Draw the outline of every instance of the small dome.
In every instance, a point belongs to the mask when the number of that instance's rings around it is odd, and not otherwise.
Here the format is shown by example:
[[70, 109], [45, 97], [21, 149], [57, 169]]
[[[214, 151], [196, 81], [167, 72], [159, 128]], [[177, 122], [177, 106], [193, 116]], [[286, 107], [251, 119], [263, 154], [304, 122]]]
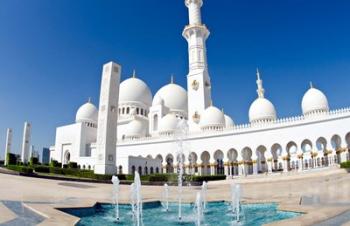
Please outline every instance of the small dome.
[[97, 123], [98, 117], [98, 109], [92, 103], [88, 102], [87, 102], [79, 108], [76, 114], [76, 121], [77, 123], [82, 122], [88, 122]]
[[174, 114], [167, 114], [167, 115], [163, 117], [160, 121], [159, 128], [159, 132], [162, 133], [171, 133], [175, 132], [178, 126], [179, 120]]
[[126, 128], [125, 135], [126, 137], [130, 137], [137, 138], [146, 136], [146, 129], [142, 122], [139, 120], [135, 119], [128, 123]]
[[223, 128], [225, 125], [225, 120], [224, 113], [220, 110], [217, 108], [213, 106], [209, 106], [211, 107], [206, 108], [202, 114], [200, 122], [200, 125], [202, 129], [205, 127], [210, 127], [214, 126], [215, 127], [219, 127]]
[[225, 120], [225, 128], [230, 128], [234, 126], [234, 122], [231, 117], [225, 114], [224, 116]]
[[314, 113], [327, 112], [329, 111], [329, 107], [327, 98], [323, 92], [315, 88], [310, 88], [305, 94], [303, 97], [302, 102], [302, 110], [304, 115], [306, 115]]
[[145, 104], [147, 106], [151, 106], [152, 100], [152, 94], [149, 88], [146, 84], [146, 83], [139, 79], [134, 77], [133, 77], [123, 81], [120, 85], [119, 102], [120, 103], [134, 102], [141, 103]]
[[187, 112], [187, 91], [179, 85], [171, 83], [162, 87], [155, 95], [153, 101], [152, 105], [154, 106], [158, 104], [159, 104], [159, 100], [161, 99], [164, 101], [164, 105], [170, 109], [170, 111], [178, 111]]
[[251, 123], [262, 121], [271, 121], [277, 119], [276, 112], [274, 105], [267, 99], [263, 97], [258, 97], [251, 105], [249, 111], [249, 119]]

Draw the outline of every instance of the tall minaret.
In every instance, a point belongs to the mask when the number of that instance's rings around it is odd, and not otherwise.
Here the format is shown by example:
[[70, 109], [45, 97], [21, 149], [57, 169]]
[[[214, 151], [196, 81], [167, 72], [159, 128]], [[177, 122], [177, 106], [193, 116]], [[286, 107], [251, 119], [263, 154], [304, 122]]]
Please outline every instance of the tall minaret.
[[12, 139], [12, 130], [13, 129], [9, 128], [7, 130], [6, 142], [5, 151], [5, 163], [4, 161], [5, 166], [8, 165], [8, 161], [7, 156], [8, 153], [11, 153]]
[[24, 125], [23, 137], [22, 142], [22, 148], [21, 157], [21, 161], [26, 164], [27, 163], [28, 163], [30, 155], [29, 157], [29, 155], [31, 134], [31, 124], [27, 122], [25, 122]]
[[189, 130], [195, 130], [199, 127], [195, 124], [199, 124], [201, 113], [211, 104], [211, 84], [208, 72], [206, 49], [206, 40], [210, 33], [206, 26], [201, 22], [201, 13], [200, 9], [203, 4], [203, 0], [185, 0], [185, 4], [188, 8], [189, 14], [189, 24], [184, 28], [183, 37], [188, 41], [189, 65], [189, 73], [187, 78], [188, 96], [188, 106]]
[[120, 82], [121, 66], [113, 62], [109, 62], [103, 66], [102, 79], [101, 84], [100, 97], [98, 119], [97, 133], [96, 150], [96, 163], [94, 171], [97, 174], [107, 174], [111, 175], [116, 173], [116, 152], [117, 132], [118, 110], [119, 88]]

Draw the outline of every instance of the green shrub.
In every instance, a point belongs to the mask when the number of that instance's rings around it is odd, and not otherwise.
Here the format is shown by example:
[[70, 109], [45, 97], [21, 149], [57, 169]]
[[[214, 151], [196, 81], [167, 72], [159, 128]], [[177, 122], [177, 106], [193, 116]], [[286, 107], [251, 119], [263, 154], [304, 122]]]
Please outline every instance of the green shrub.
[[51, 160], [50, 165], [50, 167], [61, 167], [61, 164], [57, 162], [59, 161], [55, 160]]
[[350, 167], [350, 161], [348, 161], [346, 162], [340, 163], [340, 167], [343, 168], [349, 169]]
[[78, 168], [78, 164], [75, 162], [69, 162], [68, 164], [68, 168], [77, 169]]
[[36, 165], [39, 163], [39, 159], [35, 157], [31, 157], [30, 160], [30, 164], [31, 166]]
[[6, 160], [8, 165], [15, 165], [17, 163], [17, 159], [16, 155], [11, 153], [7, 153]]

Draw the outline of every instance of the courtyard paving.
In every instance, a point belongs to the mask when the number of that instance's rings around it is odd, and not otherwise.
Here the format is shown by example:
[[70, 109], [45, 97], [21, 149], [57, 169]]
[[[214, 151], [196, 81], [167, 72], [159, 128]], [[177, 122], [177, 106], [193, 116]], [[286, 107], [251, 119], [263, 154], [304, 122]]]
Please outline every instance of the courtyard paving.
[[[293, 219], [277, 222], [269, 225], [350, 225], [350, 174], [344, 170], [336, 168], [305, 171], [300, 174], [295, 173], [251, 176], [222, 181], [210, 182], [208, 186], [208, 200], [212, 201], [223, 200], [230, 200], [230, 186], [233, 182], [241, 184], [243, 201], [247, 203], [268, 202], [278, 202], [280, 209], [301, 212], [306, 214]], [[91, 207], [97, 202], [109, 203], [111, 198], [112, 186], [107, 184], [72, 182], [42, 179], [4, 174], [0, 174], [0, 225], [73, 225], [80, 220], [76, 217], [72, 216], [55, 209], [70, 207]], [[161, 199], [162, 187], [154, 186], [142, 186], [142, 194], [144, 201], [152, 201]], [[201, 189], [198, 187], [184, 187], [183, 198], [186, 202], [193, 202], [195, 198], [195, 193]], [[129, 185], [121, 185], [120, 192], [120, 202], [129, 203]], [[170, 187], [170, 199], [174, 202], [177, 198], [177, 187]]]

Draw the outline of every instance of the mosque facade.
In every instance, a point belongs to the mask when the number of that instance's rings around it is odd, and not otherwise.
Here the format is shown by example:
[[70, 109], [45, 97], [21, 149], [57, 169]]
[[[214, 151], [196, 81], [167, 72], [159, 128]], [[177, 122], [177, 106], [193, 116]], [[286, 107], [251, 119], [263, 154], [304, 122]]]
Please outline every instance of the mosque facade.
[[[326, 94], [311, 85], [304, 95], [301, 104], [302, 115], [279, 119], [274, 105], [265, 95], [263, 84], [259, 71], [257, 71], [257, 97], [249, 108], [249, 124], [236, 125], [231, 117], [213, 105], [211, 94], [211, 82], [208, 69], [206, 41], [210, 33], [208, 29], [202, 22], [201, 11], [203, 0], [186, 0], [185, 4], [189, 13], [189, 24], [184, 28], [182, 36], [188, 41], [189, 71], [187, 78], [187, 90], [172, 81], [164, 86], [153, 95], [147, 84], [134, 74], [119, 84], [121, 67], [114, 63], [105, 64], [103, 68], [99, 109], [89, 101], [80, 107], [76, 114], [75, 123], [56, 128], [55, 145], [50, 148], [51, 158], [65, 164], [76, 161], [82, 169], [92, 169], [101, 174], [114, 173], [130, 174], [137, 170], [140, 174], [167, 173], [176, 172], [181, 161], [187, 174], [207, 175], [225, 174], [229, 177], [252, 174], [309, 170], [313, 168], [328, 167], [349, 160], [350, 136], [350, 108], [330, 110]], [[179, 135], [179, 124], [186, 131]], [[179, 139], [181, 140], [182, 151], [179, 155]]]

